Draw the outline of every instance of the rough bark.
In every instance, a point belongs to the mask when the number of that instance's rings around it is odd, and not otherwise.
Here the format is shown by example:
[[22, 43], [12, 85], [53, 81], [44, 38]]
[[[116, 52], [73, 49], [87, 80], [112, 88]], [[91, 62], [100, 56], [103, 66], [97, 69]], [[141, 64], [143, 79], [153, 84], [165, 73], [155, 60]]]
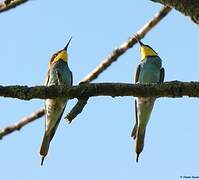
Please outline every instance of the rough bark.
[[185, 15], [185, 16], [189, 16], [196, 24], [199, 24], [199, 0], [151, 0], [151, 1], [160, 3], [167, 6], [174, 8]]
[[61, 97], [66, 97], [70, 99], [77, 98], [79, 99], [92, 97], [97, 96], [108, 96], [115, 97], [119, 96], [152, 97], [173, 97], [173, 98], [186, 96], [191, 97], [199, 97], [199, 82], [189, 82], [173, 81], [171, 82], [167, 82], [160, 84], [138, 84], [116, 83], [99, 83], [83, 84], [69, 88], [62, 86], [48, 86], [50, 87], [42, 86], [29, 87], [27, 86], [0, 86], [0, 96], [5, 97], [17, 98], [22, 100], [39, 99], [45, 99]]
[[0, 13], [3, 12], [4, 12], [13, 8], [15, 8], [15, 7], [25, 3], [29, 1], [27, 0], [5, 0], [4, 2], [0, 3]]

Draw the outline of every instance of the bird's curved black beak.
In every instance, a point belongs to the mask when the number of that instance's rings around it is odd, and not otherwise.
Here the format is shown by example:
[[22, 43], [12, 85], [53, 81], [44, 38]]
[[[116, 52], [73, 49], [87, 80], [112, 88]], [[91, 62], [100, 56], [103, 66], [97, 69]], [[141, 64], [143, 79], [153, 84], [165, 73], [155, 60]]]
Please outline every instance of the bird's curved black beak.
[[140, 40], [137, 34], [135, 34], [134, 37], [136, 40], [140, 45], [140, 46], [144, 46], [144, 45]]
[[72, 37], [71, 37], [68, 42], [64, 48], [65, 51], [67, 51], [67, 49], [72, 39]]

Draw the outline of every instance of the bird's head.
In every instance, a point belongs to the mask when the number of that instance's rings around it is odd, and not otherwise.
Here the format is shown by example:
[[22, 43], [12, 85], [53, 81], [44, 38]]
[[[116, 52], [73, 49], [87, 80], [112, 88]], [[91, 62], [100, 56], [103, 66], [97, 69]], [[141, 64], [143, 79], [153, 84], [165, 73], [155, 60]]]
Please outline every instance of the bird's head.
[[60, 60], [64, 61], [65, 62], [69, 61], [68, 60], [68, 56], [67, 49], [72, 38], [73, 37], [71, 37], [64, 48], [53, 55], [50, 61], [50, 64], [48, 65], [51, 65], [59, 61]]
[[145, 44], [141, 42], [137, 36], [134, 36], [137, 41], [140, 45], [141, 60], [143, 60], [147, 57], [152, 56], [158, 56], [157, 52], [154, 51], [149, 45], [145, 45]]

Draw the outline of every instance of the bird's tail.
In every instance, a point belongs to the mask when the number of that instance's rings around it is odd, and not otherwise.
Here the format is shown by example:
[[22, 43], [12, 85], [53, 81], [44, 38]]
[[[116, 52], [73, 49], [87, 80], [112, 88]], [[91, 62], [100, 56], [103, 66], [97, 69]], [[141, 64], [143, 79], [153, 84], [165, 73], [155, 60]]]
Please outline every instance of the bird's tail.
[[135, 141], [136, 137], [137, 126], [137, 122], [134, 126], [134, 127], [131, 133], [131, 136]]
[[144, 145], [145, 131], [144, 129], [143, 133], [140, 129], [140, 126], [137, 130], [136, 137], [136, 145], [135, 150], [137, 154], [136, 162], [138, 162], [138, 160], [139, 156], [143, 149]]
[[43, 138], [40, 150], [40, 155], [42, 156], [41, 165], [42, 167], [44, 159], [48, 152], [49, 147], [50, 143], [50, 139], [48, 135], [45, 134], [47, 133], [45, 133]]

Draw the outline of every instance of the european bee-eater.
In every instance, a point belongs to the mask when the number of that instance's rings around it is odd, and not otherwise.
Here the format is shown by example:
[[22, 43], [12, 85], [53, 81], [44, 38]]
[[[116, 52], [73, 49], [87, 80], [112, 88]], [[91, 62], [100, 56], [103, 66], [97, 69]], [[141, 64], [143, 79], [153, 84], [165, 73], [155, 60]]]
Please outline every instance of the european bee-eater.
[[[55, 99], [46, 99], [45, 102], [45, 131], [43, 139], [40, 150], [40, 154], [42, 157], [41, 164], [42, 166], [45, 156], [47, 155], [50, 144], [51, 141], [55, 133], [58, 126], [63, 113], [68, 99], [66, 98], [57, 98]], [[68, 66], [68, 56], [67, 49], [69, 44], [71, 40], [71, 37], [70, 39], [64, 48], [53, 55], [49, 63], [48, 67], [48, 71], [45, 83], [46, 86], [57, 85], [61, 85], [68, 86], [68, 87], [72, 86], [72, 80], [73, 82], [72, 73]]]
[[[150, 83], [162, 83], [164, 80], [164, 68], [162, 68], [162, 61], [156, 52], [149, 46], [144, 44], [135, 36], [135, 37], [137, 41], [140, 45], [141, 58], [141, 62], [138, 66], [136, 72], [135, 79], [135, 83], [143, 83], [141, 84]], [[144, 146], [144, 142], [146, 127], [148, 122], [154, 105], [155, 99], [156, 98], [150, 97], [137, 97], [135, 100], [135, 109], [136, 123], [134, 127], [132, 132], [132, 136], [136, 141], [135, 152], [136, 150], [137, 155], [136, 162], [138, 162], [138, 160], [139, 156], [142, 151]]]

